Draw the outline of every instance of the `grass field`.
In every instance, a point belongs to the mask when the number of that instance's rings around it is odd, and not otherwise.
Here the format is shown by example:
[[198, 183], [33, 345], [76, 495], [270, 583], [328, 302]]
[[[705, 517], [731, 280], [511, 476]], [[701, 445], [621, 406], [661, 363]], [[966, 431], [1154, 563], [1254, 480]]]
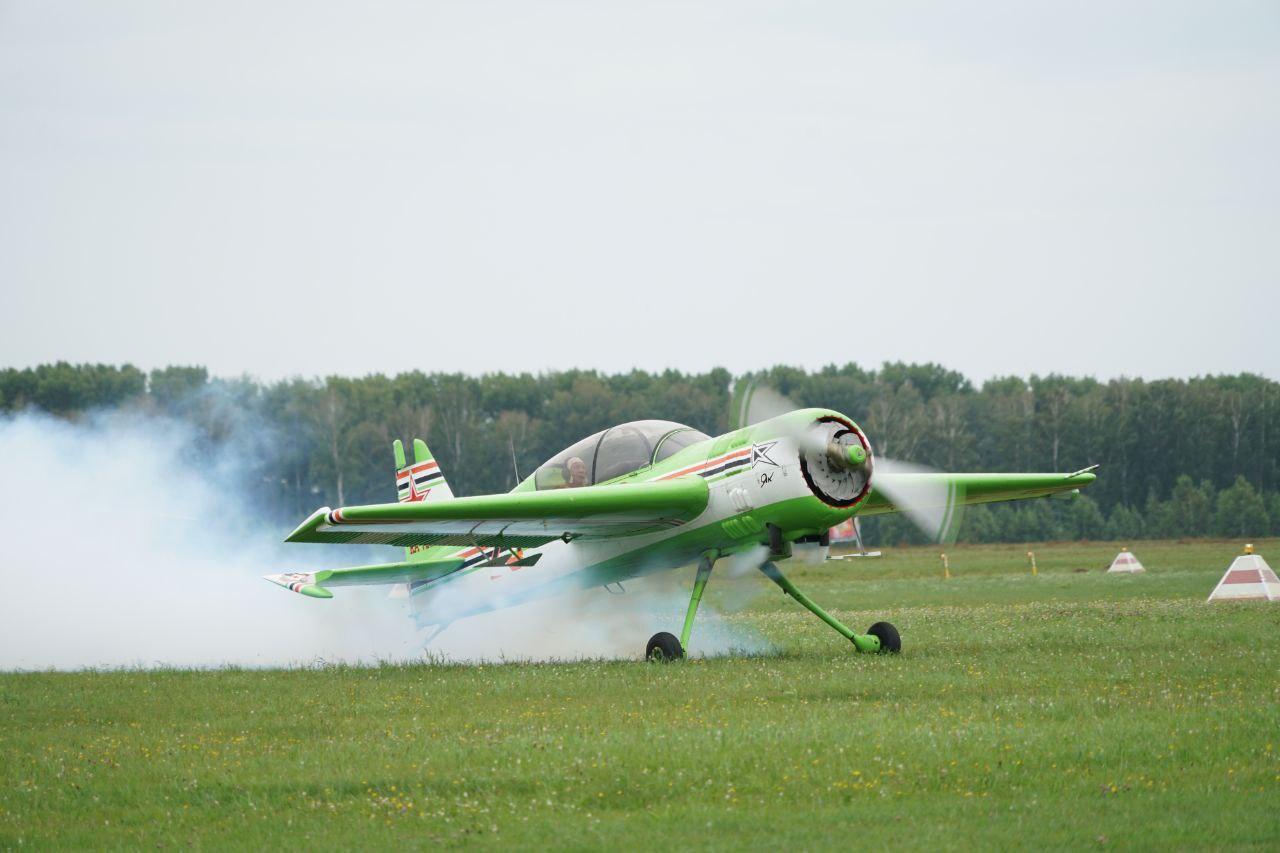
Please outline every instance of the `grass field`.
[[[758, 578], [712, 578], [705, 601], [713, 607], [750, 585], [763, 593], [732, 618], [771, 640], [775, 654], [656, 665], [624, 661], [559, 664], [433, 665], [255, 671], [141, 671], [0, 674], [0, 846], [427, 846], [477, 843], [535, 847], [1008, 847], [1277, 848], [1280, 844], [1280, 605], [1204, 603], [1239, 543], [1131, 543], [1149, 570], [1139, 577], [1102, 574], [1116, 543], [1037, 545], [1039, 576], [1028, 572], [1024, 545], [951, 548], [953, 579], [943, 581], [936, 549], [895, 549], [882, 558], [793, 570], [797, 585], [860, 630], [882, 617], [895, 622], [905, 638], [900, 657], [858, 656], [840, 637]], [[1257, 544], [1280, 567], [1280, 540]]]

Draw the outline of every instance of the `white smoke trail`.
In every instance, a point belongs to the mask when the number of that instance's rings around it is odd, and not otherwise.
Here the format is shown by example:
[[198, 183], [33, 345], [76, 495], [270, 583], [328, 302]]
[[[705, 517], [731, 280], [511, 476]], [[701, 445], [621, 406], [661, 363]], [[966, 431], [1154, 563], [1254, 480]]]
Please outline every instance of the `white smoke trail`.
[[114, 412], [71, 423], [36, 413], [0, 419], [0, 669], [75, 668], [98, 666], [270, 666], [327, 662], [367, 662], [418, 657], [421, 648], [402, 606], [374, 590], [345, 591], [341, 607], [291, 594], [260, 579], [266, 572], [333, 565], [356, 554], [280, 543], [285, 531], [255, 518], [231, 482], [241, 466], [230, 450], [208, 459], [190, 455], [196, 439], [184, 424], [167, 418]]
[[[192, 456], [196, 438], [188, 425], [166, 417], [118, 411], [102, 413], [74, 423], [32, 412], [0, 420], [0, 670], [136, 666], [278, 666], [418, 660], [427, 657], [461, 662], [641, 657], [647, 637], [660, 629], [680, 633], [692, 571], [663, 573], [625, 583], [626, 595], [590, 589], [458, 621], [425, 647], [403, 600], [388, 599], [385, 587], [343, 588], [334, 600], [320, 601], [289, 593], [262, 580], [261, 574], [397, 559], [394, 555], [341, 546], [284, 545], [285, 530], [254, 515], [240, 485], [248, 467], [234, 438], [212, 457]], [[695, 656], [766, 651], [770, 645], [740, 620], [721, 618], [704, 599], [690, 647]], [[262, 444], [263, 437], [242, 423], [247, 439]], [[737, 573], [737, 562], [725, 561], [725, 573]]]
[[[586, 659], [642, 659], [648, 638], [662, 630], [679, 636], [688, 604], [694, 571], [691, 565], [680, 571], [663, 572], [625, 581], [620, 591], [611, 592], [600, 588], [577, 591], [471, 617], [449, 625], [428, 643], [429, 654], [449, 661], [564, 661]], [[691, 657], [765, 653], [771, 645], [744, 620], [723, 616], [705, 597], [698, 611], [688, 651]], [[431, 607], [440, 613], [452, 612], [460, 602], [453, 601], [445, 585]]]

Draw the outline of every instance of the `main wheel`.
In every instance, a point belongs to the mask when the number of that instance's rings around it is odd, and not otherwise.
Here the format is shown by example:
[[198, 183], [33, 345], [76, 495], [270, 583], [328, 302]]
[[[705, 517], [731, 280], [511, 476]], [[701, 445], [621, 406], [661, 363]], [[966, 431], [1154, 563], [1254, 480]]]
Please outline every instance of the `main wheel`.
[[878, 638], [880, 642], [880, 653], [886, 653], [895, 654], [901, 652], [901, 640], [898, 630], [889, 622], [877, 622], [868, 629], [867, 633]]
[[668, 632], [659, 632], [649, 639], [646, 648], [646, 658], [651, 661], [662, 662], [683, 659], [685, 654], [678, 638]]

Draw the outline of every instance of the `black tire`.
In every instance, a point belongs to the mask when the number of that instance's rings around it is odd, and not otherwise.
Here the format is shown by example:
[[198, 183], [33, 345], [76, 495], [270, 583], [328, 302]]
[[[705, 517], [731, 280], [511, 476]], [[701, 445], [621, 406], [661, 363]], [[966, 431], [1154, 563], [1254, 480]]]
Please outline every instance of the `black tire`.
[[880, 648], [879, 653], [886, 654], [896, 654], [901, 652], [901, 640], [898, 630], [889, 622], [877, 622], [868, 629], [867, 633], [878, 638], [880, 642]]
[[659, 632], [649, 639], [646, 648], [646, 659], [655, 662], [666, 662], [682, 659], [686, 656], [678, 638], [668, 632]]

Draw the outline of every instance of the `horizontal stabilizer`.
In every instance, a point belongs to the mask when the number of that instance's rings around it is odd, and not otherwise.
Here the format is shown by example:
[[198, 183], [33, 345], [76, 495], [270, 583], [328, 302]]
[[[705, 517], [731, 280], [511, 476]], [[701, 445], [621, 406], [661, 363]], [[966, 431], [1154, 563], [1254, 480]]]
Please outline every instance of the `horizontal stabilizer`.
[[327, 587], [362, 585], [374, 585], [395, 584], [435, 580], [457, 571], [465, 562], [461, 559], [446, 559], [428, 562], [403, 562], [327, 570], [305, 573], [283, 573], [263, 576], [269, 581], [303, 595], [319, 598], [332, 598], [333, 594]]
[[309, 597], [322, 598], [333, 598], [333, 593], [315, 584], [314, 574], [304, 573], [284, 573], [282, 574], [266, 575], [264, 578], [287, 589]]

